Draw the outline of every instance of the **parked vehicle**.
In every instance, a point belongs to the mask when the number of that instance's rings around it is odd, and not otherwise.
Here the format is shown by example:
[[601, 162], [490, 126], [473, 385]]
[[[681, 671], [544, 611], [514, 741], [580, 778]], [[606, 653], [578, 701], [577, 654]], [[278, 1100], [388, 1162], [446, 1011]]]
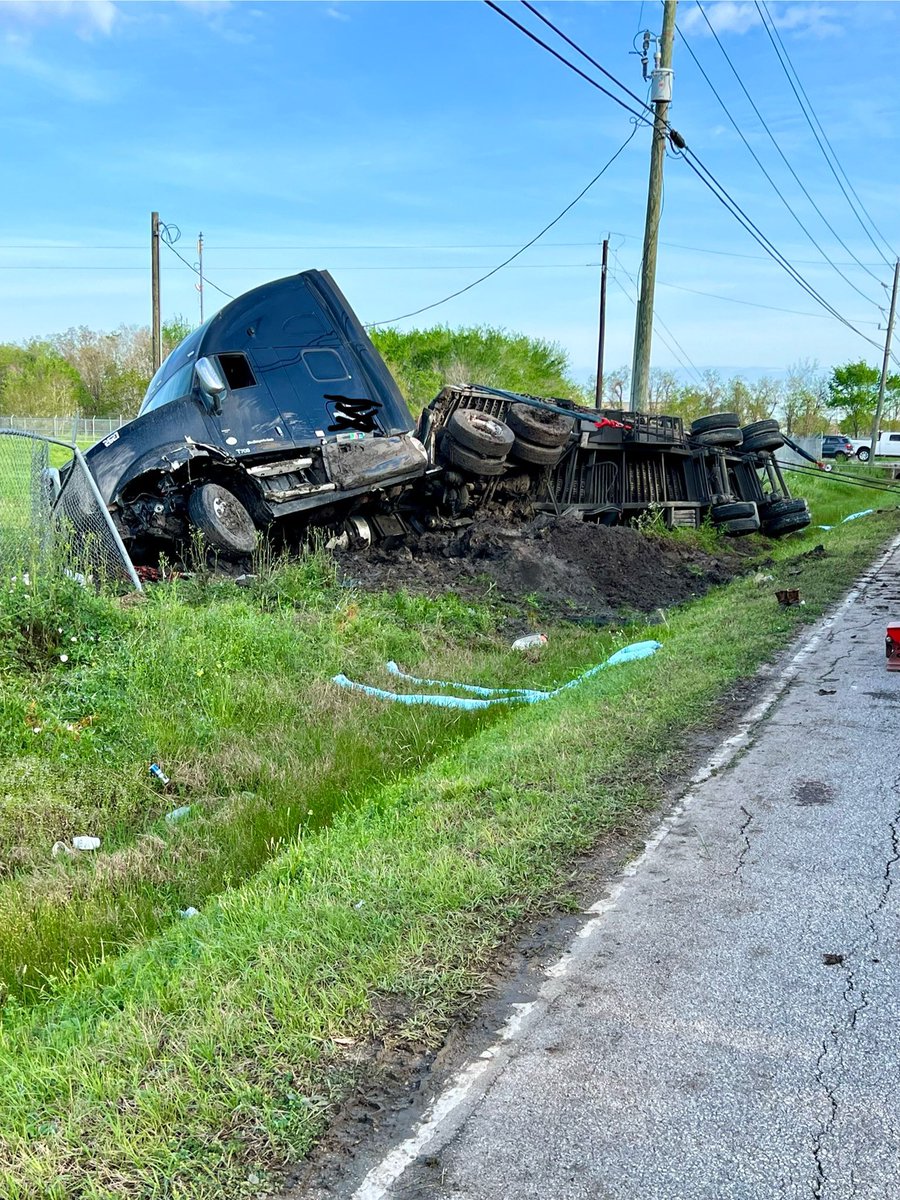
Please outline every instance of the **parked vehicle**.
[[846, 461], [853, 457], [856, 453], [853, 443], [846, 435], [841, 434], [837, 435], [823, 435], [821, 453], [822, 459], [829, 458], [841, 461]]
[[184, 547], [196, 530], [215, 552], [238, 557], [254, 550], [259, 533], [279, 523], [326, 526], [356, 545], [473, 511], [501, 495], [525, 508], [578, 509], [587, 518], [615, 524], [654, 510], [669, 527], [698, 525], [707, 515], [731, 537], [761, 530], [775, 537], [810, 523], [805, 501], [792, 499], [772, 453], [784, 444], [776, 420], [763, 420], [741, 428], [736, 414], [715, 413], [697, 420], [686, 433], [679, 417], [597, 409], [477, 386], [445, 389], [415, 422], [391, 374], [328, 272], [308, 271], [258, 287], [231, 302], [176, 347], [153, 378], [137, 417], [93, 446], [84, 457], [132, 559], [148, 561], [164, 549]]
[[[900, 457], [900, 432], [882, 432], [876, 446], [876, 457]], [[871, 438], [865, 439], [853, 439], [852, 443], [857, 459], [862, 462], [869, 462], [871, 455]]]

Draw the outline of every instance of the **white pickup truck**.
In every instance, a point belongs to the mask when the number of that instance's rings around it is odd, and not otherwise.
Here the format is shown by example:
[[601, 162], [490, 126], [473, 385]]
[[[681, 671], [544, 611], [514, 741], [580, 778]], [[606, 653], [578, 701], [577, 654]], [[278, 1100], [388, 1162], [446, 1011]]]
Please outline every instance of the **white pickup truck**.
[[[881, 432], [876, 448], [876, 457], [900, 457], [900, 432]], [[871, 438], [850, 438], [857, 459], [862, 462], [868, 462], [870, 458]]]

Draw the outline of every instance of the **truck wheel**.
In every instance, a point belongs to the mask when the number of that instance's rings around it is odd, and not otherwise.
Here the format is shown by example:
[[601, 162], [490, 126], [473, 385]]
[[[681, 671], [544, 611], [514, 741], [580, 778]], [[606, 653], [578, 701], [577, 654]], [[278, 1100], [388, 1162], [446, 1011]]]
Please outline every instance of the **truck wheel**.
[[574, 421], [561, 414], [523, 404], [513, 404], [507, 414], [506, 422], [515, 435], [532, 445], [552, 447], [556, 448], [566, 444], [574, 426]]
[[542, 445], [537, 445], [521, 438], [516, 437], [511, 453], [511, 457], [521, 462], [533, 465], [554, 466], [559, 462], [565, 451], [565, 446], [561, 445], [553, 447]]
[[713, 505], [710, 510], [711, 521], [716, 524], [722, 524], [732, 520], [758, 518], [757, 505], [752, 502], [729, 502]]
[[763, 451], [775, 451], [782, 448], [785, 444], [782, 435], [777, 431], [764, 431], [749, 437], [746, 428], [743, 432], [742, 450], [747, 453], [753, 453]]
[[702, 433], [710, 430], [728, 427], [733, 428], [740, 428], [740, 420], [737, 413], [716, 413], [698, 418], [691, 424], [690, 431], [691, 435]]
[[454, 441], [457, 445], [483, 456], [499, 459], [505, 458], [513, 445], [514, 435], [511, 429], [503, 422], [477, 409], [459, 408], [450, 416], [446, 428], [447, 436]]
[[858, 449], [856, 453], [857, 459], [862, 462], [869, 462], [871, 455], [871, 451], [869, 446], [863, 446]]
[[759, 531], [760, 527], [760, 522], [758, 516], [736, 519], [725, 522], [721, 527], [727, 537], [733, 537], [742, 536]]
[[249, 512], [233, 493], [219, 484], [207, 483], [195, 489], [188, 499], [188, 511], [191, 521], [203, 534], [210, 547], [229, 553], [243, 555], [251, 553], [257, 545], [257, 531]]
[[780, 433], [780, 425], [777, 419], [769, 418], [750, 423], [743, 427], [744, 440], [755, 437], [765, 433]]
[[446, 436], [441, 441], [440, 455], [445, 461], [472, 475], [490, 477], [502, 474], [506, 468], [505, 458], [487, 457], [460, 445], [452, 437]]
[[808, 512], [798, 513], [785, 514], [765, 522], [763, 526], [763, 531], [766, 536], [773, 537], [779, 537], [805, 528], [811, 524], [811, 517]]
[[691, 434], [691, 439], [696, 445], [714, 447], [735, 447], [741, 445], [743, 437], [740, 427], [734, 426], [723, 426], [718, 428], [713, 428]]
[[765, 523], [782, 516], [808, 512], [808, 504], [804, 498], [786, 498], [788, 499], [773, 500], [759, 506], [760, 515]]

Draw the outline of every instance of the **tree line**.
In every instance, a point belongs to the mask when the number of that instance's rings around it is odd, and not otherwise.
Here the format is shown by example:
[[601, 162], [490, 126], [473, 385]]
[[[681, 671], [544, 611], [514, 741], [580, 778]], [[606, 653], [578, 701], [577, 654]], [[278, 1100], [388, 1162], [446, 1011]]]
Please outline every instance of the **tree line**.
[[[150, 328], [124, 325], [111, 332], [96, 332], [82, 325], [45, 338], [0, 345], [0, 415], [129, 417], [135, 415], [152, 376]], [[789, 434], [804, 436], [837, 429], [854, 437], [868, 434], [878, 393], [879, 370], [860, 359], [824, 370], [809, 360], [796, 363], [781, 378], [768, 376], [752, 380], [708, 371], [691, 383], [682, 382], [672, 370], [652, 369], [647, 409], [679, 416], [687, 423], [704, 414], [719, 411], [737, 411], [743, 424], [776, 416]], [[402, 332], [392, 329], [374, 331], [373, 339], [414, 411], [418, 411], [446, 385], [472, 382], [593, 404], [596, 384], [581, 385], [573, 378], [567, 354], [557, 343], [486, 326], [462, 328], [438, 327]], [[603, 405], [610, 408], [628, 410], [630, 372], [624, 367], [610, 372], [604, 380]], [[885, 428], [900, 427], [900, 374], [886, 380]], [[167, 354], [192, 328], [184, 318], [178, 317], [163, 326], [163, 349]]]

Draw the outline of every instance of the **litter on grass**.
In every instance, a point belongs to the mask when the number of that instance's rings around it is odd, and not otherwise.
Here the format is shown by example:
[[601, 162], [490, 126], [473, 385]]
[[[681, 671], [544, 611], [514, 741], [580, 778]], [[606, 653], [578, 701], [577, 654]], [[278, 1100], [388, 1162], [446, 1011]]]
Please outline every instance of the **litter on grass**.
[[362, 692], [374, 698], [411, 705], [429, 704], [442, 707], [463, 709], [473, 711], [499, 704], [525, 703], [532, 704], [547, 700], [581, 684], [607, 668], [649, 657], [662, 647], [660, 642], [650, 640], [629, 645], [616, 652], [603, 662], [590, 668], [572, 680], [551, 691], [543, 691], [531, 689], [493, 688], [449, 681], [420, 678], [403, 673], [395, 662], [387, 662], [386, 671], [395, 677], [420, 686], [437, 687], [449, 687], [472, 694], [465, 697], [459, 696], [421, 693], [409, 694], [397, 693], [353, 681], [342, 674], [335, 675], [332, 681], [341, 687]]
[[[846, 523], [864, 516], [869, 515], [875, 512], [872, 508], [850, 514], [842, 519], [841, 523]], [[830, 530], [835, 527], [831, 525], [820, 525], [816, 528], [824, 530]]]

